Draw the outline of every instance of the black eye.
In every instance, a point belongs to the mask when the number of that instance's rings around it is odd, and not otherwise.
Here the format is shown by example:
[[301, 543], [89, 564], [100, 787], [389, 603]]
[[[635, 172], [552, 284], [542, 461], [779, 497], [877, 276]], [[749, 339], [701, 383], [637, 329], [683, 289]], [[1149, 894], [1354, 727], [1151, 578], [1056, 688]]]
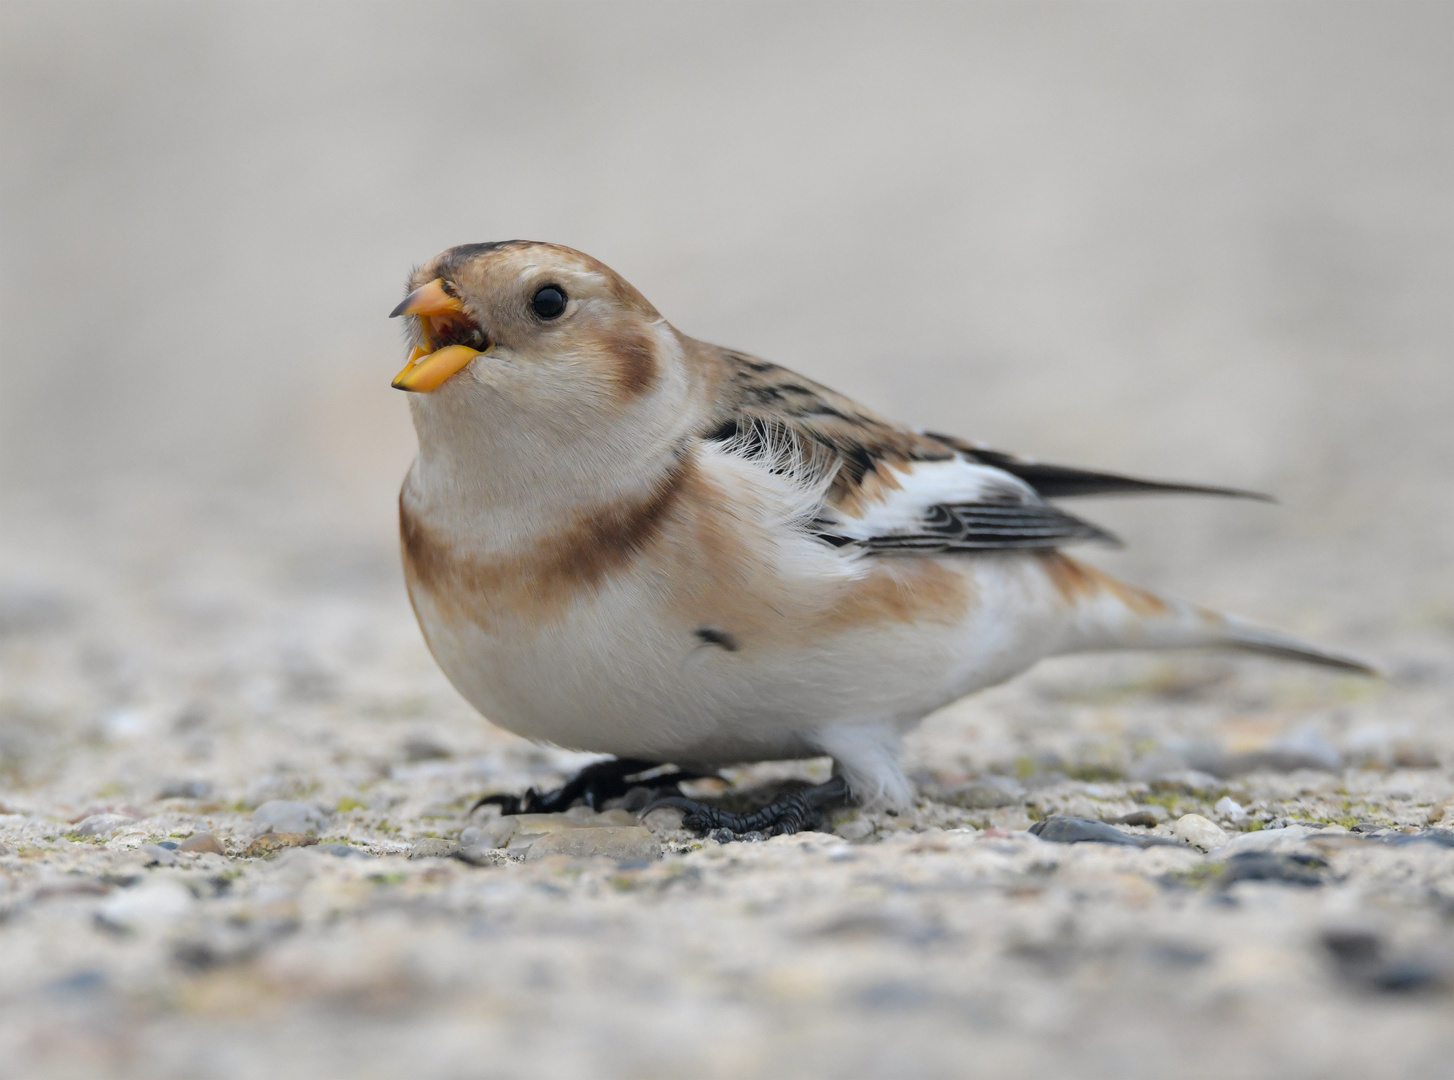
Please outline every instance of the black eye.
[[543, 319], [550, 320], [557, 318], [563, 313], [567, 305], [568, 298], [563, 289], [556, 285], [550, 284], [542, 287], [535, 293], [531, 301], [531, 306], [536, 315]]

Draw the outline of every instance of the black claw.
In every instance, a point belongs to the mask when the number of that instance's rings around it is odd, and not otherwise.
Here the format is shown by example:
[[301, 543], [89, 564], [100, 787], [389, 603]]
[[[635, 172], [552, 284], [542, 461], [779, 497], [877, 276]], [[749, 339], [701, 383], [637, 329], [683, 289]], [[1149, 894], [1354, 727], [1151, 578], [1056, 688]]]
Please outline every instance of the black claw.
[[766, 836], [793, 834], [818, 824], [824, 809], [836, 803], [846, 803], [849, 793], [847, 783], [841, 776], [835, 776], [824, 784], [784, 794], [758, 810], [745, 814], [734, 813], [677, 795], [657, 799], [643, 810], [643, 814], [659, 807], [674, 807], [684, 810], [683, 826], [699, 835], [720, 839], [724, 831], [730, 839], [760, 839]]
[[558, 789], [542, 793], [531, 787], [522, 796], [499, 794], [482, 797], [471, 806], [469, 814], [485, 805], [499, 805], [502, 815], [526, 813], [556, 813], [565, 811], [579, 801], [592, 809], [598, 809], [610, 800], [622, 797], [633, 787], [645, 787], [652, 790], [673, 789], [682, 781], [711, 775], [688, 770], [679, 770], [651, 776], [641, 775], [663, 767], [661, 763], [637, 759], [608, 759], [587, 766]]

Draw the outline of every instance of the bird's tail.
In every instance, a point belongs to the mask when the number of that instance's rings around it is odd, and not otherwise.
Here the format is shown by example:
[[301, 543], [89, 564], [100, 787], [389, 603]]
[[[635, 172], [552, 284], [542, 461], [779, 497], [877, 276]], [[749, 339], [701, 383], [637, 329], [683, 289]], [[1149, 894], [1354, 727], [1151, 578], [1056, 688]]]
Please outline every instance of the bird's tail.
[[1308, 643], [1286, 633], [1130, 585], [1055, 551], [1041, 558], [1051, 585], [1070, 609], [1069, 631], [1063, 652], [1103, 649], [1160, 649], [1190, 647], [1219, 647], [1239, 649], [1369, 675], [1381, 675], [1378, 667], [1358, 657]]

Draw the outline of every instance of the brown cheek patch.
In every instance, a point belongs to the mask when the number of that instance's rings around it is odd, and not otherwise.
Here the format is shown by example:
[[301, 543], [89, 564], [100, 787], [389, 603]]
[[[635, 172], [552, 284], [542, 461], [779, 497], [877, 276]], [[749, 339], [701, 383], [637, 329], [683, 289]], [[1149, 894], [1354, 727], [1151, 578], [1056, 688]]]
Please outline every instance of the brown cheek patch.
[[428, 592], [440, 609], [466, 618], [489, 631], [505, 616], [547, 621], [560, 617], [580, 593], [598, 590], [610, 575], [622, 569], [654, 544], [697, 469], [689, 457], [678, 463], [644, 500], [612, 504], [581, 516], [572, 526], [536, 543], [529, 551], [507, 558], [481, 559], [460, 553], [433, 533], [400, 504], [401, 540], [407, 580]]
[[1074, 607], [1082, 600], [1109, 592], [1134, 612], [1141, 615], [1163, 614], [1169, 610], [1167, 604], [1153, 593], [1122, 582], [1090, 566], [1078, 562], [1056, 551], [1039, 553], [1038, 557], [1051, 582], [1068, 606]]
[[640, 396], [653, 386], [657, 378], [658, 364], [655, 339], [648, 331], [636, 326], [625, 325], [610, 328], [601, 332], [599, 336], [601, 347], [611, 368], [614, 379], [623, 396], [628, 399]]

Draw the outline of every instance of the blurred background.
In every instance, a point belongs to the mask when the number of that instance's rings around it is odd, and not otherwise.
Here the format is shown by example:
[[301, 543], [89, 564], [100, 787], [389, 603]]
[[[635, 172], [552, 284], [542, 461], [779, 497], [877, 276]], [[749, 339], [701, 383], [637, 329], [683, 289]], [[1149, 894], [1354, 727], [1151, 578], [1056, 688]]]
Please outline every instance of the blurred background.
[[[43, 552], [64, 540], [174, 553], [210, 526], [224, 544], [320, 544], [320, 559], [392, 575], [393, 499], [413, 448], [404, 399], [387, 385], [404, 352], [388, 314], [412, 265], [453, 243], [519, 237], [559, 241], [593, 253], [632, 280], [683, 332], [758, 353], [834, 385], [893, 417], [1053, 460], [1272, 490], [1283, 507], [1172, 503], [1087, 506], [1134, 544], [1109, 564], [1283, 621], [1331, 619], [1326, 589], [1359, 595], [1338, 623], [1449, 620], [1454, 522], [1454, 150], [1451, 81], [1454, 10], [1449, 4], [1043, 4], [880, 5], [7, 3], [4, 7], [0, 450], [8, 534]], [[1249, 587], [1245, 559], [1278, 564]], [[3, 572], [24, 577], [25, 550]]]

